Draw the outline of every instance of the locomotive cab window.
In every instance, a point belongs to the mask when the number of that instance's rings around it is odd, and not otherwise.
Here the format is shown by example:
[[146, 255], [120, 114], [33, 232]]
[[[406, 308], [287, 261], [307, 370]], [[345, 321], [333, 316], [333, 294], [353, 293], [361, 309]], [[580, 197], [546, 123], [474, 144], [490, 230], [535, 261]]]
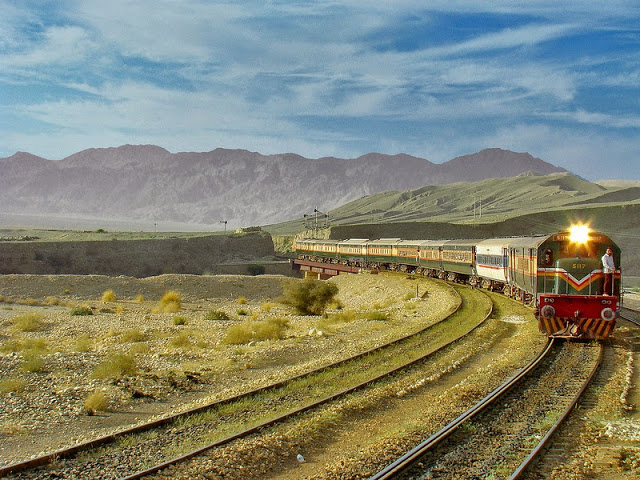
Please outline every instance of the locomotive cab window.
[[550, 249], [546, 249], [540, 258], [540, 265], [544, 267], [551, 267], [553, 264], [553, 251]]

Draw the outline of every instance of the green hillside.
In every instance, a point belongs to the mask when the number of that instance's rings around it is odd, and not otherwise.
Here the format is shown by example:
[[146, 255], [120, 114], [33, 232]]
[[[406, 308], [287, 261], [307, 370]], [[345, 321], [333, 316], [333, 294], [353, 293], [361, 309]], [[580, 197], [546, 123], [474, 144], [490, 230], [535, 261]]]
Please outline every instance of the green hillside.
[[[593, 228], [607, 233], [623, 249], [625, 273], [630, 276], [640, 276], [640, 190], [637, 186], [623, 188], [607, 188], [568, 174], [555, 174], [546, 176], [525, 175], [511, 178], [493, 179], [472, 183], [459, 183], [442, 186], [430, 186], [402, 192], [386, 192], [361, 198], [329, 212], [329, 229], [313, 233], [337, 239], [354, 238], [398, 238], [415, 239], [479, 238], [546, 233], [562, 230], [575, 223], [588, 223]], [[263, 227], [273, 235], [277, 250], [286, 250], [294, 234], [311, 235], [302, 218], [291, 222]]]
[[[458, 183], [441, 186], [426, 186], [415, 190], [387, 192], [366, 196], [328, 212], [330, 226], [407, 222], [480, 223], [497, 223], [511, 218], [549, 210], [575, 210], [589, 207], [640, 203], [640, 187], [620, 188], [606, 188], [569, 174], [554, 174], [545, 176], [528, 175], [470, 183]], [[295, 234], [305, 229], [303, 219], [265, 227], [270, 233], [277, 235]]]

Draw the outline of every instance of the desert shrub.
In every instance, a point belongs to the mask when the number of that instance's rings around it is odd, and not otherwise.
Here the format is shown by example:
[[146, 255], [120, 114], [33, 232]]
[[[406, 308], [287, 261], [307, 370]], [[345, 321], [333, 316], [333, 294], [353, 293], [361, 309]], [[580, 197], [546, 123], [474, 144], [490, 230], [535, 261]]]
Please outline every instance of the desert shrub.
[[237, 303], [238, 303], [242, 305], [247, 303], [247, 298], [243, 296], [239, 297], [238, 296]]
[[123, 332], [120, 339], [124, 343], [131, 343], [144, 341], [146, 338], [145, 334], [139, 330], [135, 329], [130, 329]]
[[43, 315], [36, 313], [27, 313], [15, 317], [13, 320], [15, 330], [26, 332], [31, 332], [40, 330], [43, 328], [44, 324], [42, 320], [43, 319]]
[[117, 298], [113, 290], [110, 289], [105, 291], [102, 295], [101, 300], [103, 303], [108, 303], [117, 301]]
[[321, 315], [324, 311], [326, 307], [333, 299], [338, 292], [338, 287], [333, 283], [311, 279], [306, 279], [301, 281], [291, 280], [284, 284], [283, 293], [283, 302], [292, 306], [302, 315]]
[[248, 311], [244, 309], [238, 309], [237, 311], [237, 315], [241, 316], [245, 316], [248, 315]]
[[124, 376], [136, 375], [137, 369], [135, 360], [132, 356], [122, 353], [117, 353], [107, 358], [95, 368], [91, 376], [94, 378], [100, 378], [104, 379], [109, 378], [118, 378]]
[[384, 312], [378, 311], [372, 311], [366, 313], [365, 316], [366, 319], [376, 321], [384, 321], [389, 319], [388, 314]]
[[211, 310], [206, 314], [205, 319], [208, 320], [229, 320], [229, 316], [223, 311], [217, 310]]
[[187, 318], [183, 316], [175, 316], [173, 319], [173, 324], [178, 326], [181, 325], [185, 325], [187, 322]]
[[47, 305], [51, 305], [53, 306], [57, 305], [61, 305], [61, 300], [56, 297], [50, 296], [49, 296], [44, 299], [44, 303]]
[[89, 306], [85, 305], [80, 305], [73, 308], [72, 309], [70, 313], [74, 316], [84, 316], [93, 315], [93, 311], [92, 310]]
[[84, 402], [84, 407], [86, 411], [90, 414], [100, 411], [105, 411], [108, 405], [108, 401], [106, 395], [101, 392], [95, 392], [88, 395]]
[[250, 275], [254, 276], [261, 275], [265, 273], [266, 269], [264, 265], [254, 264], [252, 264], [247, 266], [247, 270]]
[[181, 310], [181, 297], [179, 293], [174, 291], [170, 291], [165, 293], [157, 306], [153, 309], [153, 313], [173, 313], [177, 312]]
[[144, 298], [142, 294], [137, 294], [134, 300], [134, 302], [138, 303], [142, 303], [144, 300]]
[[22, 391], [26, 387], [27, 383], [25, 379], [19, 378], [7, 378], [0, 380], [0, 394], [9, 393], [14, 393]]
[[41, 305], [39, 301], [33, 298], [26, 298], [24, 299], [20, 299], [16, 302], [21, 305], [32, 306], [36, 306]]
[[228, 344], [245, 344], [252, 341], [275, 340], [284, 338], [288, 325], [288, 320], [283, 318], [272, 318], [267, 320], [255, 322], [247, 322], [229, 327], [222, 342]]

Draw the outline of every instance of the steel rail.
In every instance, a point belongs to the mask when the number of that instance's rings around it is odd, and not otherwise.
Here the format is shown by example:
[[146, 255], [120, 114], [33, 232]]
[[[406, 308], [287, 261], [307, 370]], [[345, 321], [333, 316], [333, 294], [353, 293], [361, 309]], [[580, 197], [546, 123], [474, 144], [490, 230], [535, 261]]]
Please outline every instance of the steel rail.
[[[621, 314], [619, 314], [619, 317], [625, 320], [638, 326], [640, 326], [640, 321], [632, 318], [627, 315]], [[640, 314], [640, 310], [627, 307], [622, 307], [622, 311], [626, 310], [635, 314]]]
[[407, 469], [427, 452], [445, 439], [461, 426], [466, 421], [474, 417], [509, 391], [521, 380], [537, 367], [546, 356], [550, 352], [556, 341], [554, 338], [549, 338], [545, 347], [530, 363], [509, 379], [490, 393], [474, 406], [455, 419], [440, 430], [371, 477], [369, 480], [378, 480], [389, 479], [399, 474]]
[[421, 362], [457, 342], [468, 335], [485, 322], [491, 315], [493, 311], [493, 302], [491, 302], [491, 307], [482, 320], [474, 327], [462, 335], [424, 355], [392, 369], [375, 377], [307, 405], [291, 411], [241, 432], [235, 434], [159, 464], [125, 477], [121, 477], [120, 480], [135, 480], [158, 472], [166, 468], [177, 464], [201, 454], [207, 451], [235, 440], [256, 432], [299, 414], [318, 407], [354, 392], [372, 384], [402, 370]]
[[518, 480], [532, 464], [549, 442], [552, 437], [559, 427], [567, 418], [582, 396], [589, 385], [590, 385], [602, 363], [605, 349], [605, 345], [601, 342], [599, 356], [590, 374], [583, 384], [580, 390], [574, 397], [572, 401], [555, 423], [528, 456], [514, 472], [509, 478], [509, 480]]
[[259, 387], [227, 398], [221, 399], [145, 423], [124, 429], [78, 444], [20, 462], [0, 467], [0, 478], [11, 473], [16, 473], [41, 467], [62, 459], [71, 457], [81, 452], [96, 448], [113, 442], [126, 435], [142, 433], [168, 424], [179, 418], [183, 418], [209, 410], [219, 406], [235, 402], [282, 386], [290, 382], [337, 367], [358, 359], [401, 343], [426, 332], [445, 322], [461, 309], [463, 301], [459, 293], [452, 286], [452, 290], [460, 301], [455, 310], [437, 322], [415, 332], [349, 357], [265, 386]]

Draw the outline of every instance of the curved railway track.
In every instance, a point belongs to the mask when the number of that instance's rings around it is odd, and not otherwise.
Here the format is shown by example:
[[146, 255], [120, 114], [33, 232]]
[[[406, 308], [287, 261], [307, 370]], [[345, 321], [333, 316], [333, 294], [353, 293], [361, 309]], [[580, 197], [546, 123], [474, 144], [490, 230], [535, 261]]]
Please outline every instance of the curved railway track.
[[557, 343], [551, 339], [545, 349], [524, 369], [488, 395], [483, 400], [451, 422], [439, 431], [373, 476], [372, 480], [395, 478], [485, 478], [492, 475], [498, 478], [519, 478], [544, 447], [554, 432], [570, 412], [595, 374], [602, 358], [604, 344], [598, 348], [585, 344]]
[[[464, 337], [489, 317], [492, 308], [488, 308], [483, 317], [461, 335], [454, 339], [441, 340], [439, 345], [434, 343], [434, 339], [445, 332], [447, 323], [457, 316], [463, 315], [464, 305], [461, 298], [460, 306], [446, 318], [415, 333], [341, 361], [246, 393], [192, 409], [188, 411], [128, 429], [76, 446], [23, 462], [0, 468], [0, 478], [25, 471], [27, 475], [59, 475], [62, 471], [71, 472], [65, 478], [88, 478], [82, 474], [74, 476], [74, 472], [83, 472], [82, 462], [95, 456], [100, 457], [99, 462], [114, 463], [113, 478], [138, 478], [160, 470], [171, 464], [185, 460], [206, 450], [249, 434], [269, 424], [277, 422], [356, 390], [394, 372], [418, 362]], [[267, 397], [272, 392], [276, 392], [297, 381], [304, 381], [310, 377], [339, 369], [346, 369], [355, 362], [370, 363], [372, 357], [376, 358], [376, 367], [371, 372], [379, 371], [365, 381], [338, 392], [313, 401], [303, 401], [304, 405], [294, 409], [251, 428], [228, 435], [224, 438], [197, 448], [188, 453], [153, 466], [131, 475], [131, 466], [123, 467], [119, 449], [114, 443], [136, 443], [127, 441], [132, 436], [152, 431], [152, 435], [158, 430], [173, 433], [181, 429], [172, 427], [186, 419], [253, 398]], [[413, 354], [413, 359], [394, 366], [391, 359]], [[112, 453], [103, 454], [113, 444]], [[79, 456], [84, 457], [75, 465], [74, 461]], [[387, 370], [380, 373], [381, 368]]]

